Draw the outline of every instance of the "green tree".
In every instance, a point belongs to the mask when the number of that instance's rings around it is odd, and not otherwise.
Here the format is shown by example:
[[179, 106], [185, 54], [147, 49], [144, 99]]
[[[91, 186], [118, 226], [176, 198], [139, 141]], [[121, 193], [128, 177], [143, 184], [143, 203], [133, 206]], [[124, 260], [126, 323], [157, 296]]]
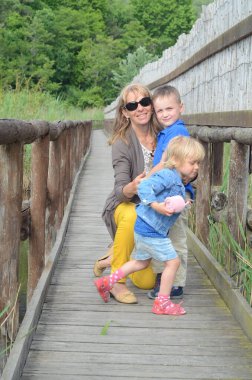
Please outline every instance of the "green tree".
[[6, 18], [4, 23], [4, 27], [0, 29], [0, 79], [1, 84], [3, 87], [8, 86], [15, 87], [18, 82], [24, 83], [26, 76], [25, 74], [27, 69], [27, 58], [29, 54], [28, 33], [27, 27], [28, 23], [27, 17], [22, 17], [19, 13], [15, 12], [11, 12]]
[[55, 16], [51, 9], [45, 8], [36, 12], [28, 28], [29, 54], [28, 53], [27, 70], [26, 75], [33, 84], [39, 86], [41, 90], [55, 91], [59, 88], [58, 84], [52, 82], [55, 74], [54, 57], [53, 45], [55, 38], [54, 30], [55, 20]]
[[[131, 80], [142, 66], [151, 60], [155, 54], [161, 54], [162, 50], [174, 44], [179, 34], [190, 30], [193, 18], [191, 0], [163, 0], [153, 3], [145, 0], [6, 0], [0, 0], [0, 85], [4, 88], [28, 86], [33, 87], [59, 95], [71, 102], [83, 106], [106, 104], [113, 100], [122, 86]], [[204, 0], [194, 0], [199, 2]]]
[[153, 43], [153, 39], [149, 36], [147, 31], [141, 23], [137, 20], [132, 20], [124, 26], [122, 34], [120, 40], [121, 45], [123, 50], [122, 51], [124, 58], [127, 53], [132, 53], [141, 46], [145, 46], [148, 51], [152, 52], [155, 47]]
[[151, 38], [152, 38], [155, 45], [155, 52], [160, 55], [163, 50], [175, 44], [180, 34], [189, 32], [195, 19], [194, 11], [192, 5], [191, 0], [160, 0], [157, 2], [151, 2], [148, 0], [131, 0], [135, 18], [142, 24]]
[[[120, 59], [117, 54], [118, 49], [117, 45], [117, 41], [113, 40], [113, 38], [100, 35], [96, 37], [96, 42], [89, 38], [84, 41], [81, 49], [78, 55], [77, 64], [75, 70], [75, 83], [77, 87], [85, 91], [89, 94], [94, 94], [97, 102], [97, 97], [101, 95], [101, 103], [106, 103], [111, 101], [115, 97], [115, 92], [112, 86], [112, 70], [118, 66]], [[91, 91], [92, 87], [100, 88], [100, 91]], [[78, 102], [82, 103], [83, 97], [80, 97]], [[84, 98], [86, 98], [85, 94]]]
[[144, 65], [157, 59], [157, 57], [152, 55], [148, 53], [145, 47], [140, 47], [133, 53], [129, 53], [126, 59], [121, 61], [119, 65], [118, 69], [113, 71], [113, 84], [118, 93], [124, 86], [131, 82], [133, 78], [137, 75], [139, 71]]

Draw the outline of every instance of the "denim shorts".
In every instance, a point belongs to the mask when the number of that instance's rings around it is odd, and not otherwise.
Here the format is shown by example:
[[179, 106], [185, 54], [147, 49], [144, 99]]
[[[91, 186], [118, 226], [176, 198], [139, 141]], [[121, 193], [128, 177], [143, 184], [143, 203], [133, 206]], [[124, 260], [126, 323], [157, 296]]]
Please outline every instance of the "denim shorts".
[[178, 256], [169, 238], [145, 237], [134, 232], [135, 244], [135, 250], [133, 254], [134, 259], [139, 260], [146, 260], [151, 258], [163, 262], [171, 260], [177, 258]]

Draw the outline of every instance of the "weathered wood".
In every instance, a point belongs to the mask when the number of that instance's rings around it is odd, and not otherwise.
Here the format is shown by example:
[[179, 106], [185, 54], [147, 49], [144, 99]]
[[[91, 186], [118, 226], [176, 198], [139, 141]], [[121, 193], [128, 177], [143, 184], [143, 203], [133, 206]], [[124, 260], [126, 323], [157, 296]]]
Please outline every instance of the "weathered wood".
[[225, 193], [221, 192], [214, 191], [211, 196], [211, 207], [215, 209], [216, 211], [220, 211], [224, 209], [226, 206], [228, 202], [227, 197]]
[[193, 125], [188, 127], [189, 132], [193, 137], [197, 137], [205, 142], [230, 142], [231, 140], [235, 140], [240, 143], [245, 144], [252, 145], [252, 128], [236, 128], [232, 127], [224, 128], [204, 126], [200, 127], [199, 125]]
[[45, 263], [45, 214], [47, 198], [47, 179], [48, 173], [49, 151], [49, 134], [47, 136], [34, 142], [32, 146], [32, 176], [31, 206], [30, 210], [31, 214], [31, 230], [29, 246], [28, 274], [27, 297], [29, 302], [43, 270]]
[[21, 219], [20, 238], [21, 241], [23, 241], [27, 239], [30, 235], [31, 220], [30, 207], [30, 202], [28, 201], [24, 201], [22, 202]]
[[19, 259], [20, 239], [21, 217], [22, 195], [23, 171], [23, 143], [17, 143], [9, 145], [0, 145], [0, 176], [1, 180], [0, 193], [0, 256], [0, 311], [9, 305], [9, 313], [13, 307], [13, 313], [4, 327], [8, 335], [12, 341], [17, 333], [19, 315], [18, 308], [18, 304], [14, 307], [15, 300], [18, 292], [18, 277]]
[[247, 226], [251, 231], [252, 229], [252, 209], [249, 209], [247, 212], [246, 218], [246, 222]]
[[59, 216], [58, 214], [60, 197], [59, 193], [60, 189], [60, 172], [61, 152], [61, 145], [60, 138], [54, 141], [50, 141], [49, 152], [49, 162], [47, 183], [48, 195], [48, 200], [46, 214], [46, 226], [45, 230], [46, 238], [45, 252], [46, 256], [49, 254], [52, 247], [56, 239], [57, 231], [60, 225]]
[[63, 194], [63, 206], [64, 208], [67, 203], [71, 187], [71, 182], [74, 177], [73, 162], [73, 158], [71, 154], [73, 141], [72, 135], [73, 137], [73, 128], [69, 128], [64, 132], [65, 136], [65, 142], [64, 146], [65, 148], [63, 164], [64, 168], [64, 178], [63, 185], [64, 189]]
[[203, 243], [207, 244], [208, 241], [209, 229], [208, 219], [207, 218], [210, 213], [211, 184], [212, 173], [211, 170], [211, 145], [203, 142], [202, 143], [205, 149], [205, 157], [203, 161], [200, 165], [199, 172], [197, 180], [197, 191], [195, 211], [196, 217], [196, 234]]
[[72, 191], [70, 196], [68, 205], [67, 205], [62, 223], [58, 232], [58, 237], [48, 257], [46, 266], [40, 278], [37, 286], [31, 300], [27, 311], [19, 330], [14, 344], [1, 377], [4, 380], [20, 380], [21, 376], [21, 371], [25, 363], [34, 332], [39, 318], [48, 287], [63, 245], [64, 240], [63, 239], [66, 233], [71, 208], [74, 200], [74, 196], [78, 182], [78, 178], [89, 154], [89, 150], [81, 163], [80, 170], [75, 179]]
[[62, 220], [63, 219], [64, 211], [65, 189], [65, 183], [66, 179], [65, 175], [66, 167], [66, 137], [67, 131], [65, 130], [59, 137], [61, 153], [60, 155], [61, 159], [60, 164], [60, 172], [59, 193], [59, 207], [58, 211], [59, 223], [60, 225]]
[[187, 71], [192, 69], [194, 66], [198, 65], [203, 61], [210, 58], [213, 55], [227, 48], [231, 45], [252, 34], [252, 14], [239, 23], [228, 30], [206, 45], [198, 51], [191, 57], [173, 71], [157, 80], [149, 84], [149, 88], [152, 89], [168, 83]]
[[0, 144], [10, 144], [18, 142], [30, 143], [41, 137], [42, 137], [49, 133], [49, 123], [44, 121], [45, 122], [26, 122], [21, 120], [11, 119], [0, 119]]
[[213, 159], [212, 166], [212, 186], [218, 186], [222, 185], [223, 175], [223, 162], [224, 144], [222, 143], [214, 143], [216, 144], [212, 144], [212, 161]]
[[[243, 229], [245, 228], [247, 208], [248, 184], [248, 169], [249, 151], [249, 147], [238, 143], [234, 141], [231, 142], [230, 163], [228, 195], [228, 210], [227, 221], [229, 229], [234, 239], [242, 246], [245, 246], [240, 231], [240, 225]], [[226, 269], [229, 274], [233, 275], [236, 271], [235, 257], [233, 252], [228, 252], [227, 267]]]
[[234, 281], [229, 277], [224, 269], [215, 259], [210, 253], [190, 230], [188, 230], [188, 240], [189, 246], [192, 250], [194, 252], [195, 256], [202, 267], [207, 272], [209, 277], [216, 288], [225, 301], [234, 316], [239, 323], [242, 327], [246, 334], [252, 342], [252, 312], [251, 308], [246, 301], [241, 295], [240, 291], [236, 287]]
[[54, 141], [58, 139], [58, 138], [61, 134], [66, 128], [66, 126], [65, 122], [61, 122], [60, 120], [60, 122], [52, 124], [50, 128], [50, 141]]
[[252, 124], [252, 110], [236, 110], [238, 111], [219, 112], [190, 114], [183, 115], [183, 119], [188, 126], [198, 125], [199, 126], [222, 127], [239, 127], [243, 129], [246, 128], [250, 128], [251, 130]]

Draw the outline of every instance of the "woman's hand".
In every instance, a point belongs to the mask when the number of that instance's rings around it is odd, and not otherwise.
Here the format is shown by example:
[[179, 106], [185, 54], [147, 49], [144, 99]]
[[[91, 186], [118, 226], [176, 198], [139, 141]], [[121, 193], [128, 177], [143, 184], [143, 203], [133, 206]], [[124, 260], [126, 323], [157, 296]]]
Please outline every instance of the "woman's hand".
[[170, 216], [174, 213], [169, 211], [168, 211], [166, 207], [164, 202], [159, 202], [161, 203], [156, 202], [152, 202], [150, 205], [155, 211], [159, 213], [167, 216]]
[[137, 190], [138, 186], [142, 180], [146, 177], [146, 174], [147, 173], [143, 172], [141, 174], [136, 177], [133, 181], [128, 184], [124, 186], [123, 191], [124, 195], [128, 198], [130, 199], [131, 198], [136, 194], [137, 194]]

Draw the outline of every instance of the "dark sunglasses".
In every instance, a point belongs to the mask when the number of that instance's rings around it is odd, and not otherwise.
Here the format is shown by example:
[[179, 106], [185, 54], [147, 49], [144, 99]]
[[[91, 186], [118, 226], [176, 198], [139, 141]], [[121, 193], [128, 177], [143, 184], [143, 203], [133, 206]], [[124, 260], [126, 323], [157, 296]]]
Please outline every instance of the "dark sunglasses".
[[143, 107], [146, 107], [152, 104], [151, 99], [150, 97], [143, 97], [139, 102], [135, 101], [127, 103], [123, 108], [128, 110], [129, 111], [134, 111], [138, 108], [138, 104], [139, 104]]

